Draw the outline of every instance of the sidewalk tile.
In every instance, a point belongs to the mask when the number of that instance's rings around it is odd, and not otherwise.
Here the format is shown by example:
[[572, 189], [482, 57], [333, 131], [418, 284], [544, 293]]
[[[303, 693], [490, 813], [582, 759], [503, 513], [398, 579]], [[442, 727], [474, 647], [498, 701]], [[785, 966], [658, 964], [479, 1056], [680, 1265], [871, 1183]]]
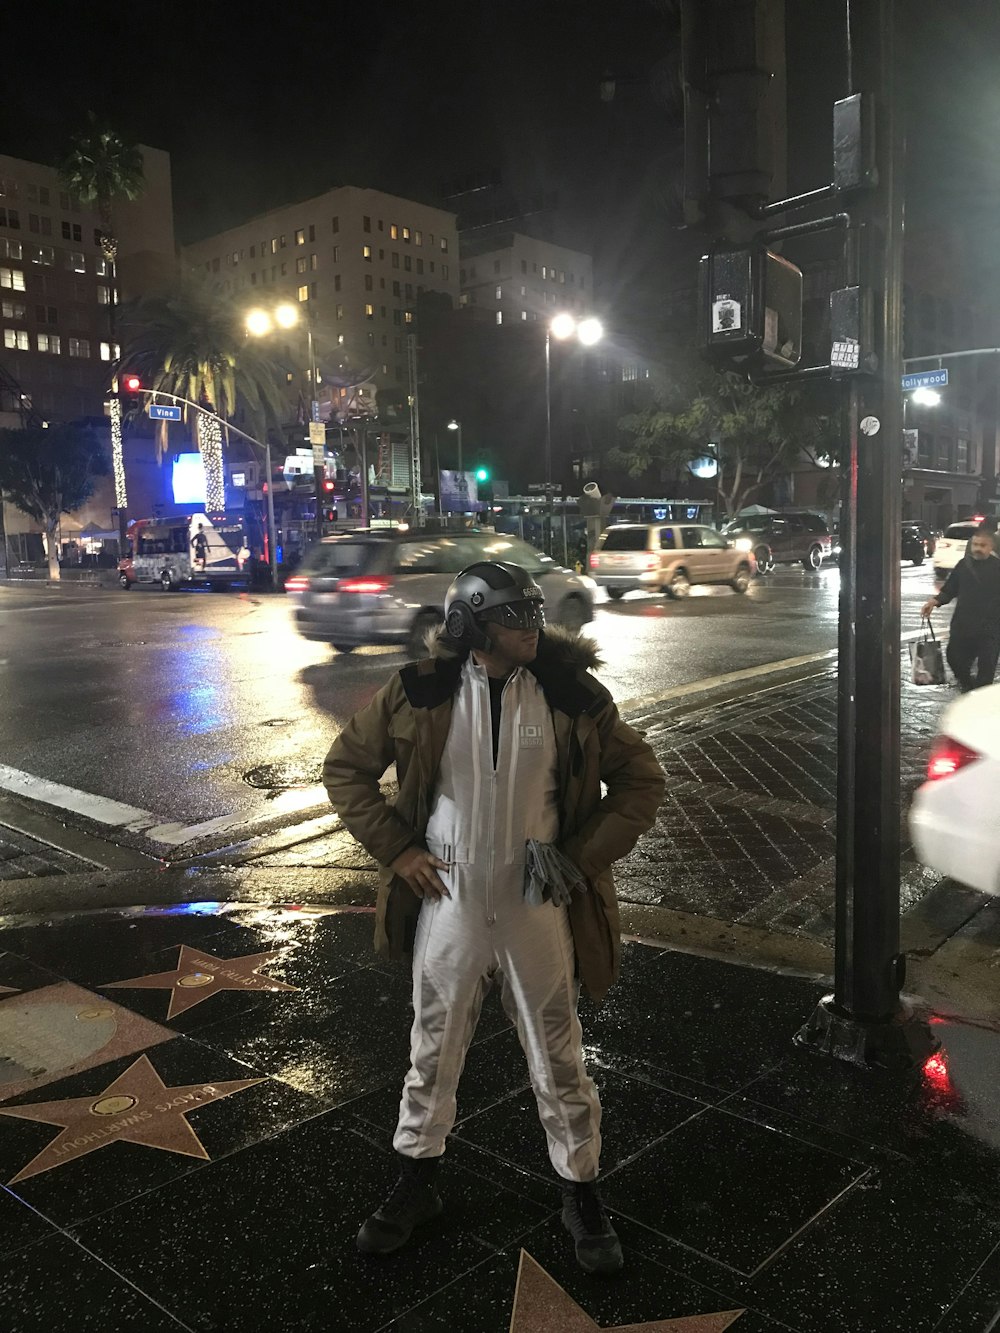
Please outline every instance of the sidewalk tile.
[[990, 1333], [1000, 1326], [1000, 1244], [979, 1269], [936, 1329], [934, 1333], [968, 1333], [973, 1330], [977, 1333]]
[[0, 1269], [0, 1308], [3, 1312], [4, 1333], [69, 1333], [107, 1333], [110, 1318], [117, 1327], [137, 1329], [144, 1333], [180, 1333], [186, 1327], [116, 1274], [65, 1236], [56, 1236], [18, 1254], [17, 1261]]
[[12, 1263], [10, 1256], [12, 1252], [54, 1234], [52, 1224], [30, 1208], [8, 1189], [0, 1186], [0, 1271]]
[[14, 952], [0, 952], [0, 989], [0, 998], [10, 992], [18, 992], [22, 993], [56, 984], [63, 979], [59, 975], [41, 967]]

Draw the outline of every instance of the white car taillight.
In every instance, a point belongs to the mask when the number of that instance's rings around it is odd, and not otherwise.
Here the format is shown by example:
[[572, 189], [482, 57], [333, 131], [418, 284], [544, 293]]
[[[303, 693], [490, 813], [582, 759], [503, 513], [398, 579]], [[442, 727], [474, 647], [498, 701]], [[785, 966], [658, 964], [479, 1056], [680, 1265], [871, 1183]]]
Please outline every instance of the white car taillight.
[[951, 776], [982, 757], [980, 753], [947, 736], [941, 736], [935, 740], [928, 763], [927, 776], [928, 782]]

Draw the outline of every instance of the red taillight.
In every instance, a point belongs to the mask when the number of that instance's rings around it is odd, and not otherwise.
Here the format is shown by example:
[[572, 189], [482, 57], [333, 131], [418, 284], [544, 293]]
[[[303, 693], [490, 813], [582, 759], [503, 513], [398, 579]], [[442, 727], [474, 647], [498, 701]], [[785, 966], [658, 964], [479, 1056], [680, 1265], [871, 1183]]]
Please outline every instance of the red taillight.
[[596, 569], [598, 566], [598, 557], [596, 553], [592, 553], [589, 558], [589, 565], [591, 569]]
[[309, 582], [308, 578], [300, 576], [294, 576], [286, 580], [285, 585], [286, 592], [300, 592], [305, 591], [308, 587]]
[[951, 776], [982, 756], [978, 752], [946, 736], [938, 738], [935, 742], [928, 762], [927, 777], [929, 781], [935, 780]]
[[391, 585], [392, 580], [388, 577], [364, 577], [358, 578], [342, 579], [337, 586], [338, 593], [378, 594], [387, 591]]
[[659, 567], [660, 562], [658, 557], [654, 555], [647, 555], [645, 563], [645, 568], [649, 570], [653, 570]]

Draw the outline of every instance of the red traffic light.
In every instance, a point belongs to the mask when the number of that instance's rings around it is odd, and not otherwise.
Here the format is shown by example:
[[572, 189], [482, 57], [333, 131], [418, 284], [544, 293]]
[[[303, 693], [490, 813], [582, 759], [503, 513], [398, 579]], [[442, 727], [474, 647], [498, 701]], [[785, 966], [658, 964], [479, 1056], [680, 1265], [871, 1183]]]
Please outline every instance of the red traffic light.
[[335, 490], [335, 482], [329, 479], [325, 479], [323, 483], [323, 489], [328, 492]]
[[141, 379], [138, 375], [132, 374], [128, 374], [123, 377], [123, 386], [126, 391], [133, 393], [139, 391], [142, 387]]

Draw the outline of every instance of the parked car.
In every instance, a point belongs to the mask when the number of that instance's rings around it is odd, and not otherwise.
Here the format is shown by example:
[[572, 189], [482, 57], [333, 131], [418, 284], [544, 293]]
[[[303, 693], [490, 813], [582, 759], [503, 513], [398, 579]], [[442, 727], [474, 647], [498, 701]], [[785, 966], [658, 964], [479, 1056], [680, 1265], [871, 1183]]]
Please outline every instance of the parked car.
[[516, 536], [487, 532], [425, 533], [363, 530], [324, 539], [312, 547], [296, 573], [285, 581], [285, 589], [292, 602], [294, 623], [306, 639], [329, 642], [337, 651], [348, 652], [361, 645], [405, 644], [412, 655], [422, 655], [427, 632], [442, 623], [445, 594], [457, 572], [479, 560], [510, 561], [527, 568], [544, 589], [546, 620], [576, 630], [593, 619], [595, 586], [591, 579], [569, 572]]
[[726, 583], [739, 593], [745, 592], [755, 571], [754, 555], [732, 548], [719, 532], [709, 526], [676, 523], [655, 525], [635, 524], [616, 524], [605, 530], [590, 558], [590, 572], [597, 585], [607, 588], [610, 598], [619, 599], [629, 590], [663, 591], [675, 598], [685, 597], [693, 584]]
[[743, 516], [724, 526], [722, 530], [724, 536], [737, 550], [753, 554], [760, 573], [769, 573], [776, 564], [801, 562], [807, 570], [817, 570], [832, 553], [833, 544], [829, 527], [821, 516], [810, 512], [775, 512]]
[[915, 566], [921, 566], [925, 559], [934, 554], [936, 547], [935, 539], [927, 526], [921, 522], [909, 520], [902, 523], [901, 540], [901, 560], [910, 562]]
[[937, 541], [934, 553], [934, 575], [942, 581], [965, 555], [969, 540], [978, 531], [982, 518], [976, 517], [951, 524]]
[[941, 731], [934, 743], [928, 765], [927, 779], [914, 796], [908, 824], [918, 857], [927, 866], [963, 884], [986, 893], [1000, 894], [1000, 822], [997, 818], [996, 793], [1000, 784], [1000, 684], [977, 689], [953, 702], [942, 715]]

